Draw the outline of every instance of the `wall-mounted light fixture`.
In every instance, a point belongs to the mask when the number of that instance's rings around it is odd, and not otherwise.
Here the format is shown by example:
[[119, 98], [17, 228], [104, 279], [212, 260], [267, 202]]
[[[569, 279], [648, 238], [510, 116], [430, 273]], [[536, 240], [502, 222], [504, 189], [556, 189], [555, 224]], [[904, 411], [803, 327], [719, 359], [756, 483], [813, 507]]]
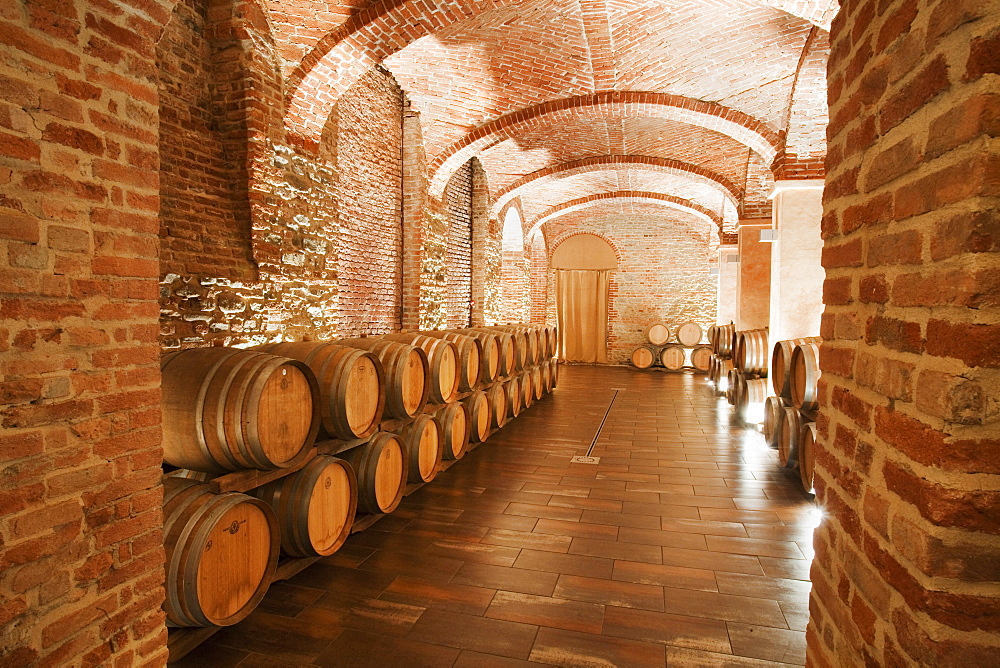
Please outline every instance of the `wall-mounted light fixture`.
[[760, 233], [759, 242], [774, 242], [778, 240], [778, 230], [772, 228], [768, 229], [761, 229]]

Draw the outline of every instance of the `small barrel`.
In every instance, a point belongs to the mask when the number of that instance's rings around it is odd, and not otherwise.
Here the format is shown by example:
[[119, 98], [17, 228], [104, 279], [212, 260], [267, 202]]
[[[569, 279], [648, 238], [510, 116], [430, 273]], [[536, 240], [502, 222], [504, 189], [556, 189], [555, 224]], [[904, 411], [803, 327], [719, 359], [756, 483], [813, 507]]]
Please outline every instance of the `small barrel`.
[[369, 442], [342, 453], [340, 456], [350, 464], [356, 472], [358, 485], [358, 512], [373, 514], [390, 513], [397, 507], [402, 498], [408, 475], [408, 463], [402, 442], [395, 434], [384, 432], [377, 432]]
[[163, 431], [163, 460], [176, 467], [210, 472], [286, 468], [302, 460], [320, 428], [319, 389], [316, 377], [305, 363], [260, 352], [231, 348], [196, 348], [168, 354], [161, 358]]
[[458, 350], [452, 342], [442, 339], [430, 337], [415, 333], [387, 334], [383, 339], [406, 343], [420, 348], [426, 353], [431, 375], [429, 402], [438, 404], [452, 401], [458, 392], [460, 379]]
[[470, 441], [474, 443], [484, 442], [489, 436], [491, 432], [491, 403], [486, 393], [481, 391], [475, 391], [462, 401], [466, 408], [470, 424]]
[[424, 331], [419, 333], [434, 338], [440, 338], [455, 344], [458, 354], [459, 366], [459, 390], [463, 392], [471, 391], [477, 386], [482, 376], [483, 366], [483, 346], [481, 341], [472, 336], [445, 331]]
[[819, 407], [818, 398], [818, 381], [821, 375], [819, 364], [819, 345], [815, 343], [805, 343], [796, 347], [792, 354], [789, 375], [789, 385], [790, 403], [805, 410], [814, 410]]
[[275, 514], [267, 504], [247, 495], [235, 493], [213, 494], [207, 484], [176, 477], [166, 477], [163, 482], [163, 543], [166, 552], [165, 609], [168, 626], [177, 627], [227, 626], [239, 622], [255, 608], [268, 588], [275, 571], [279, 549], [279, 529]]
[[639, 369], [647, 369], [653, 366], [656, 362], [659, 354], [655, 348], [648, 346], [641, 346], [632, 351], [631, 360], [633, 366]]
[[289, 556], [298, 557], [328, 556], [338, 550], [350, 534], [357, 508], [357, 479], [353, 469], [346, 461], [331, 456], [321, 455], [309, 461], [302, 469], [254, 490], [253, 495], [268, 504], [274, 511], [278, 519], [282, 551]]
[[460, 459], [467, 451], [470, 439], [471, 426], [468, 413], [464, 404], [460, 402], [455, 402], [446, 405], [437, 412], [436, 416], [441, 426], [442, 440], [442, 454], [444, 459]]
[[735, 365], [748, 375], [767, 376], [769, 363], [768, 333], [766, 329], [759, 329], [740, 332], [735, 353]]
[[798, 465], [799, 449], [799, 441], [802, 426], [804, 422], [798, 409], [794, 407], [786, 407], [783, 414], [783, 418], [778, 437], [778, 447], [779, 463], [788, 468], [794, 468]]
[[519, 391], [521, 402], [522, 410], [528, 408], [533, 404], [535, 397], [533, 378], [530, 372], [526, 369], [518, 378]]
[[747, 424], [757, 424], [764, 419], [764, 405], [770, 389], [766, 379], [754, 379], [743, 375], [736, 406], [738, 417]]
[[783, 414], [785, 406], [781, 397], [775, 396], [771, 396], [766, 399], [764, 406], [764, 421], [762, 427], [763, 434], [768, 445], [772, 447], [778, 447], [778, 441], [780, 437]]
[[495, 429], [502, 428], [507, 421], [508, 417], [508, 402], [504, 383], [496, 383], [486, 390], [486, 394], [490, 405], [490, 410], [491, 426]]
[[254, 349], [261, 351], [298, 360], [308, 365], [317, 378], [320, 394], [320, 409], [323, 431], [327, 437], [348, 440], [366, 438], [376, 431], [383, 414], [385, 400], [383, 367], [377, 356], [372, 352], [326, 342], [310, 341], [265, 344]]
[[676, 345], [671, 345], [663, 348], [659, 354], [660, 363], [668, 370], [679, 370], [683, 368], [685, 364], [685, 352], [683, 347]]
[[713, 354], [709, 346], [700, 346], [694, 348], [691, 352], [690, 357], [691, 365], [698, 371], [707, 373], [711, 366]]
[[521, 411], [520, 385], [516, 378], [514, 378], [503, 383], [506, 396], [507, 414], [509, 418], [517, 417]]
[[429, 337], [438, 334], [452, 334], [472, 337], [480, 342], [481, 356], [480, 381], [486, 383], [493, 383], [501, 373], [506, 376], [506, 371], [502, 371], [501, 363], [502, 363], [501, 339], [499, 333], [488, 332], [472, 329], [457, 329], [444, 332], [428, 332]]
[[796, 346], [806, 343], [819, 343], [823, 340], [819, 337], [807, 337], [786, 340], [776, 342], [772, 350], [770, 372], [772, 387], [776, 395], [786, 399], [790, 399], [790, 389], [789, 385], [790, 377], [791, 358]]
[[690, 321], [681, 324], [677, 327], [675, 335], [678, 342], [685, 347], [693, 347], [699, 344], [702, 339], [703, 331], [701, 327], [696, 323]]
[[666, 324], [657, 322], [652, 324], [647, 327], [645, 334], [648, 341], [655, 346], [661, 346], [666, 344], [670, 338], [670, 329]]
[[422, 349], [409, 344], [371, 337], [339, 340], [336, 344], [373, 352], [379, 359], [384, 371], [385, 416], [397, 419], [410, 419], [422, 411], [429, 398], [431, 377], [426, 354]]
[[443, 455], [442, 432], [441, 427], [436, 418], [430, 415], [425, 414], [419, 416], [409, 424], [401, 428], [399, 433], [408, 461], [408, 481], [414, 483], [424, 483], [432, 481], [437, 474]]
[[800, 477], [804, 490], [808, 493], [813, 493], [814, 485], [814, 466], [815, 448], [817, 437], [816, 426], [814, 422], [810, 422], [803, 425], [800, 436], [799, 451], [799, 469]]

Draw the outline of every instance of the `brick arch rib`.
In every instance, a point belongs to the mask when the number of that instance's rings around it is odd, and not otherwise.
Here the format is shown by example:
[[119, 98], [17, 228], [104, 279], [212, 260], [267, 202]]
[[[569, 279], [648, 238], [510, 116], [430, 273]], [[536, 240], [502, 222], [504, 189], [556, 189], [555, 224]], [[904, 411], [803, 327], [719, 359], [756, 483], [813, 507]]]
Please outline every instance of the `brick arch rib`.
[[471, 157], [505, 140], [517, 138], [520, 134], [536, 130], [565, 118], [612, 118], [635, 117], [660, 118], [688, 124], [717, 132], [745, 145], [759, 156], [766, 165], [771, 165], [782, 143], [779, 135], [761, 121], [742, 112], [717, 104], [670, 94], [632, 91], [606, 91], [550, 101], [504, 115], [479, 127], [435, 157], [430, 166], [432, 177], [430, 190], [433, 197], [439, 197], [451, 173]]

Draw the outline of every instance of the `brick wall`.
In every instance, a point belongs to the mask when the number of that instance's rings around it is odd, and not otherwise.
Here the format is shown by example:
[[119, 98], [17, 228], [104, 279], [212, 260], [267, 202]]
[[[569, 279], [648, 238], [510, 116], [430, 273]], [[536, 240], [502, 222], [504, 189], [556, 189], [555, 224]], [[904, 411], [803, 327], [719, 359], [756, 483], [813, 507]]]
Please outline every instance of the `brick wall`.
[[158, 189], [157, 100], [154, 45], [169, 17], [168, 3], [118, 3], [115, 14], [95, 11], [91, 2], [8, 2], [0, 4], [0, 191], [0, 473], [0, 662], [9, 665], [112, 665], [155, 664], [165, 662], [165, 630], [161, 610], [163, 574], [157, 324]]
[[[542, 226], [551, 251], [562, 239], [574, 233], [589, 232], [604, 236], [620, 254], [619, 268], [612, 272], [609, 303], [608, 357], [611, 364], [627, 363], [633, 349], [645, 342], [645, 329], [654, 322], [663, 322], [675, 326], [688, 320], [696, 322], [705, 329], [715, 323], [717, 277], [709, 274], [709, 262], [715, 255], [717, 244], [713, 223], [695, 215], [656, 205], [616, 203], [596, 206], [549, 221]], [[551, 314], [555, 313], [555, 288], [548, 290]]]
[[471, 306], [469, 302], [471, 293], [472, 271], [472, 208], [473, 186], [472, 165], [470, 161], [457, 170], [448, 183], [443, 196], [447, 229], [445, 241], [445, 281], [446, 285], [445, 306], [445, 322], [448, 327], [468, 327], [471, 320]]
[[831, 32], [829, 160], [823, 224], [826, 268], [822, 396], [816, 491], [827, 518], [817, 531], [808, 643], [810, 665], [996, 665], [1000, 657], [1000, 567], [1000, 461], [997, 457], [998, 389], [1000, 385], [1000, 283], [1000, 232], [997, 225], [1000, 110], [997, 93], [1000, 70], [1000, 4], [994, 0], [893, 0], [881, 2], [846, 0]]

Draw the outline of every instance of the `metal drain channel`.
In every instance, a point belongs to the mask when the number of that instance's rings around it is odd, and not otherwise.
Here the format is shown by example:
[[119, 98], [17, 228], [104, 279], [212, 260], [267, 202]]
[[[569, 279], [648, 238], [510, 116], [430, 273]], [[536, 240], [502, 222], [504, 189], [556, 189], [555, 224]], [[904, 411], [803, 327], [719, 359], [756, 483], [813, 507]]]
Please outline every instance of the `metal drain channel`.
[[619, 393], [621, 390], [616, 388], [614, 391], [614, 395], [598, 428], [590, 447], [587, 452], [586, 456], [590, 457], [598, 439], [603, 429], [609, 414]]

